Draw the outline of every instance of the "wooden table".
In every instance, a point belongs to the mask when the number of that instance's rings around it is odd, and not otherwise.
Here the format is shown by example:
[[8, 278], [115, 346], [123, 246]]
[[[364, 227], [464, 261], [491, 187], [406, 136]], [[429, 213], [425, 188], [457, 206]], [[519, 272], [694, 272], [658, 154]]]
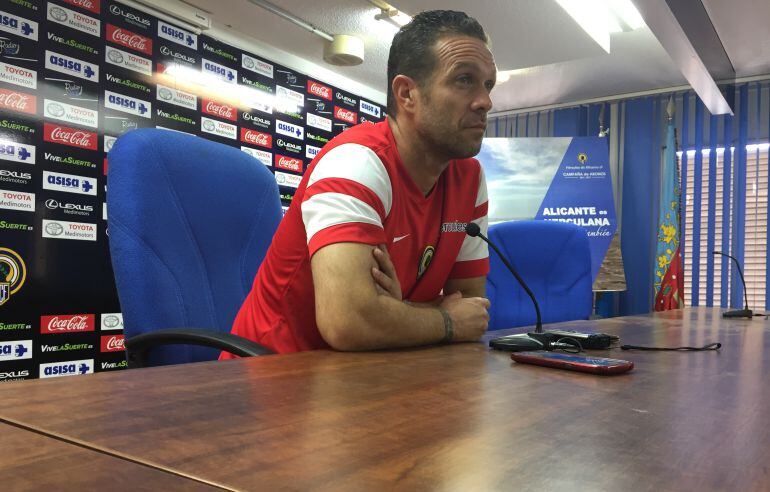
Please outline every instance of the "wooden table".
[[661, 314], [551, 325], [575, 329], [586, 328], [619, 334], [624, 343], [661, 346], [702, 345], [716, 340], [724, 343], [721, 352], [622, 352], [618, 349], [593, 354], [632, 360], [637, 367], [625, 376], [605, 377], [513, 363], [507, 353], [491, 351], [482, 343], [369, 353], [340, 353], [325, 351], [156, 368], [6, 384], [0, 387], [0, 418], [41, 432], [64, 436], [156, 468], [235, 489], [356, 490], [400, 489], [483, 490], [764, 490], [770, 487], [770, 394], [768, 388], [770, 334], [766, 320], [722, 320], [718, 310], [700, 308]]
[[124, 490], [141, 491], [169, 490], [216, 491], [221, 489], [167, 473], [145, 465], [139, 464], [10, 425], [0, 423], [0, 486], [2, 490], [18, 492], [25, 491], [98, 490], [120, 491]]

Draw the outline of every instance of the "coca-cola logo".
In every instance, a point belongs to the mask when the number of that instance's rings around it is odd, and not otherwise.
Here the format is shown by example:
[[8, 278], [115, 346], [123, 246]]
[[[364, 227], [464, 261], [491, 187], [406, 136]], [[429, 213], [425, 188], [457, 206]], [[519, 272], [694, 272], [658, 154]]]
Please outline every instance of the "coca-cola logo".
[[280, 155], [276, 155], [275, 160], [275, 164], [277, 168], [298, 172], [303, 172], [303, 162], [301, 159], [284, 156]]
[[97, 137], [95, 133], [87, 131], [72, 128], [60, 125], [55, 125], [48, 123], [44, 123], [44, 140], [49, 142], [62, 144], [70, 146], [93, 150], [97, 149]]
[[334, 112], [335, 117], [339, 119], [350, 123], [355, 124], [357, 119], [357, 113], [341, 107], [335, 105]]
[[211, 115], [227, 119], [232, 121], [236, 121], [237, 117], [235, 108], [231, 106], [204, 99], [203, 102], [203, 112]]
[[107, 352], [124, 351], [125, 349], [124, 343], [125, 343], [124, 335], [106, 335], [101, 337], [101, 352]]
[[251, 129], [241, 128], [241, 140], [244, 142], [253, 144], [268, 148], [272, 148], [272, 135], [265, 133], [256, 131]]
[[323, 98], [330, 101], [332, 100], [332, 89], [329, 87], [319, 83], [312, 81], [308, 81], [308, 91], [313, 94]]
[[116, 43], [144, 53], [148, 55], [152, 55], [152, 40], [146, 37], [137, 34], [122, 28], [107, 24], [107, 36], [109, 40]]
[[41, 316], [41, 321], [40, 326], [42, 334], [80, 332], [95, 331], [94, 314], [76, 314], [74, 315], [48, 315]]
[[6, 109], [36, 115], [36, 100], [35, 96], [21, 92], [0, 88], [0, 109]]
[[100, 12], [100, 2], [93, 0], [63, 0], [67, 3], [84, 9], [94, 13], [99, 14]]

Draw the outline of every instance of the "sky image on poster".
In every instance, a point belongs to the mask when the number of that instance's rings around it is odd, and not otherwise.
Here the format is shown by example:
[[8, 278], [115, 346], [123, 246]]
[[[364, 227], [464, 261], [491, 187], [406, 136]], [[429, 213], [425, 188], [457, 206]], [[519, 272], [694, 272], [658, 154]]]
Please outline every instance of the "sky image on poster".
[[578, 225], [584, 229], [589, 240], [592, 262], [592, 278], [596, 278], [617, 226], [609, 165], [609, 156], [607, 140], [599, 137], [551, 138], [485, 138], [481, 150], [477, 157], [485, 172], [489, 198], [489, 219], [491, 224], [504, 221], [533, 219], [568, 222]]

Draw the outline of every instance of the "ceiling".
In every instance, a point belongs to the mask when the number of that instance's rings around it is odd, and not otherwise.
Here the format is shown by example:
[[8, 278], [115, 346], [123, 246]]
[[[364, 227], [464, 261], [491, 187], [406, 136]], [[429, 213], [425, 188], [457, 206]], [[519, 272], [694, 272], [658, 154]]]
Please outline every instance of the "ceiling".
[[[389, 0], [390, 4], [409, 14], [436, 8], [465, 11], [479, 20], [491, 38], [492, 48], [499, 70], [517, 70], [507, 82], [498, 85], [493, 92], [494, 112], [549, 105], [684, 85], [688, 82], [648, 27], [612, 35], [610, 55], [606, 53], [552, 0]], [[373, 19], [379, 9], [366, 0], [270, 0], [277, 6], [331, 34], [353, 34], [364, 38], [367, 58], [361, 65], [353, 67], [332, 67], [323, 63], [322, 56], [325, 40], [244, 0], [185, 0], [190, 4], [210, 13], [216, 25], [224, 25], [239, 33], [331, 69], [339, 74], [384, 93], [386, 89], [386, 64], [390, 41], [396, 30], [389, 23]], [[770, 0], [702, 0], [737, 77], [770, 74], [770, 30], [766, 26], [770, 13]]]

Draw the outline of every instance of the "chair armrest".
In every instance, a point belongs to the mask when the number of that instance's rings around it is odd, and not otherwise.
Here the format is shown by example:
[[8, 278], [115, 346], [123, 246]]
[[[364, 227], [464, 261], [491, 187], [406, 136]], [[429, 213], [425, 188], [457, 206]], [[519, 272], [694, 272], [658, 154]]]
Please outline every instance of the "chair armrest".
[[198, 345], [215, 348], [228, 352], [241, 357], [247, 357], [272, 354], [273, 352], [257, 343], [245, 338], [228, 333], [222, 333], [208, 330], [181, 328], [168, 328], [138, 335], [125, 340], [126, 354], [129, 368], [136, 368], [145, 367], [148, 353], [152, 348], [159, 346], [173, 344]]

